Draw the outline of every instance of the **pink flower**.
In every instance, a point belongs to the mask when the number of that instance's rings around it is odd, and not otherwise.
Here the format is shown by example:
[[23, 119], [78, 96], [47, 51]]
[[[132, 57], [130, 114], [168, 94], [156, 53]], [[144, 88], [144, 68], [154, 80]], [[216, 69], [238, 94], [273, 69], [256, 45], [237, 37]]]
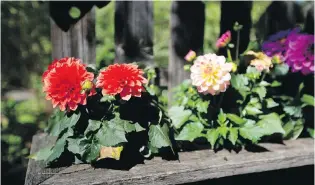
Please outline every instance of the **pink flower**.
[[196, 53], [193, 51], [191, 49], [185, 57], [185, 60], [189, 62], [190, 62], [196, 58]]
[[300, 71], [305, 75], [309, 74], [314, 72], [314, 35], [304, 34], [299, 34], [288, 38], [288, 48], [285, 56], [286, 60], [286, 62], [291, 68], [291, 72], [296, 72]]
[[228, 31], [221, 35], [221, 37], [217, 40], [216, 45], [217, 48], [222, 48], [226, 46], [231, 40], [231, 33], [228, 29]]
[[289, 38], [296, 36], [300, 32], [300, 28], [293, 28], [295, 29], [290, 29], [277, 32], [277, 33], [270, 36], [267, 41], [265, 41], [262, 45], [262, 50], [267, 56], [272, 57], [275, 55], [278, 55], [279, 59], [283, 61], [284, 60], [284, 56], [288, 46], [288, 42]]
[[197, 86], [197, 90], [202, 93], [207, 94], [209, 93], [213, 95], [219, 94], [221, 92], [225, 92], [230, 83], [231, 76], [230, 73], [232, 69], [232, 64], [230, 63], [226, 63], [226, 60], [224, 56], [218, 56], [214, 54], [208, 54], [201, 56], [197, 57], [197, 58], [191, 68], [191, 73], [192, 85]]

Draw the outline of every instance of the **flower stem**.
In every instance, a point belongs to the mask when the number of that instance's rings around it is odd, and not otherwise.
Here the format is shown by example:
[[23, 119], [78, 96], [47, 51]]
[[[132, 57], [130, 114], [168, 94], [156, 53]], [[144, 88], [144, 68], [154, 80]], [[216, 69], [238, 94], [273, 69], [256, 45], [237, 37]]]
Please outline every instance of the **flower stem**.
[[239, 57], [239, 44], [240, 40], [239, 42], [240, 38], [240, 30], [237, 30], [237, 37], [236, 50], [236, 60], [238, 61], [239, 60], [238, 55]]
[[218, 101], [218, 105], [217, 108], [218, 106], [219, 110], [222, 103], [224, 95], [224, 94], [223, 92], [220, 96], [219, 103]]
[[264, 72], [262, 78], [261, 79], [261, 83], [263, 81], [266, 76], [266, 72]]
[[227, 53], [229, 62], [230, 62], [234, 61], [232, 59], [231, 52], [229, 48], [227, 48]]

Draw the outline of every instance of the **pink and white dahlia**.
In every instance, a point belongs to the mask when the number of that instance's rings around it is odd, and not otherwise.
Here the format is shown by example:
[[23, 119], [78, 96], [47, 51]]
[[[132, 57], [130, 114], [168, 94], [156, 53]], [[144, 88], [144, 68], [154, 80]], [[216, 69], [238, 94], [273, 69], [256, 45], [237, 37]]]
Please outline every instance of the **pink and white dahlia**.
[[228, 87], [230, 83], [231, 76], [230, 73], [232, 69], [232, 64], [230, 63], [226, 63], [226, 60], [224, 56], [218, 56], [215, 54], [207, 54], [202, 56], [198, 56], [191, 68], [191, 73], [192, 85], [196, 86], [198, 91], [198, 92], [206, 94], [211, 93], [209, 94], [215, 95], [219, 94], [221, 92], [225, 92]]

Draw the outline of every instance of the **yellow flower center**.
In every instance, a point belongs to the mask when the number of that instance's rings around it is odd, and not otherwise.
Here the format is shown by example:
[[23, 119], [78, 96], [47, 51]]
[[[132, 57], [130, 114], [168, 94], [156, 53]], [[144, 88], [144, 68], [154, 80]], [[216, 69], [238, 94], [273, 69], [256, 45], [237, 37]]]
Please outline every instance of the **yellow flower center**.
[[216, 65], [215, 66], [210, 64], [208, 64], [204, 65], [201, 69], [202, 71], [201, 75], [203, 79], [204, 79], [206, 83], [215, 84], [216, 84], [217, 80], [219, 79], [219, 75], [218, 75], [220, 70], [220, 66]]

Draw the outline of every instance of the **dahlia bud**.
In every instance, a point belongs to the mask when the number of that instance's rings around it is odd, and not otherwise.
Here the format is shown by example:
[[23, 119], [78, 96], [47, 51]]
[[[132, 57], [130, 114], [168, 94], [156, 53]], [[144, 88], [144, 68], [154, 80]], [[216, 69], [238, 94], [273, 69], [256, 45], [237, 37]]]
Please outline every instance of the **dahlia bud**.
[[189, 62], [193, 61], [196, 57], [196, 53], [193, 51], [191, 49], [185, 57], [185, 60]]
[[280, 55], [274, 55], [272, 58], [272, 63], [275, 64], [279, 64], [283, 63], [282, 59]]
[[93, 87], [93, 82], [88, 80], [87, 80], [83, 82], [81, 86], [81, 90], [86, 91], [88, 91], [92, 89]]
[[232, 66], [232, 72], [236, 72], [237, 70], [237, 65], [235, 63], [231, 62]]

